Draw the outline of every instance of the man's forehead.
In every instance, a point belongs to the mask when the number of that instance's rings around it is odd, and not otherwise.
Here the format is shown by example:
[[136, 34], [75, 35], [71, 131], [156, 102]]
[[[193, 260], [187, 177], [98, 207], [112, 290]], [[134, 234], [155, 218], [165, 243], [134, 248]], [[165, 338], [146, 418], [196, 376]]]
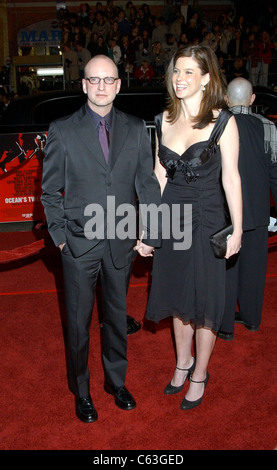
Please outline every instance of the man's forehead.
[[88, 71], [90, 76], [96, 75], [109, 76], [114, 76], [117, 72], [116, 68], [113, 63], [110, 62], [102, 59], [101, 60], [97, 60], [92, 62], [89, 66]]

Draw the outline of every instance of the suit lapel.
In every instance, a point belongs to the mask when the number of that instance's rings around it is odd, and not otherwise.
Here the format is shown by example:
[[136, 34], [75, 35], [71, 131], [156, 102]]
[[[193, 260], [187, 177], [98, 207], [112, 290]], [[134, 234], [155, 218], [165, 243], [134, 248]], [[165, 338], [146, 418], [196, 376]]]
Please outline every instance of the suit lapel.
[[118, 157], [125, 142], [130, 129], [127, 117], [122, 113], [118, 112], [114, 107], [113, 109], [113, 118], [112, 129], [110, 137], [110, 141], [109, 162], [108, 167], [109, 171], [111, 171]]
[[110, 136], [110, 141], [109, 162], [107, 166], [98, 137], [97, 133], [87, 112], [84, 105], [74, 116], [73, 120], [74, 124], [74, 129], [79, 139], [81, 139], [90, 154], [96, 159], [99, 164], [109, 171], [111, 171], [119, 155], [128, 135], [130, 129], [128, 119], [125, 115], [114, 108], [112, 128]]
[[95, 157], [98, 163], [106, 169], [107, 169], [107, 164], [104, 157], [97, 133], [89, 116], [84, 105], [74, 116], [73, 120], [74, 124], [74, 129], [79, 139], [81, 139], [83, 143], [86, 147], [88, 151], [92, 156], [92, 158]]

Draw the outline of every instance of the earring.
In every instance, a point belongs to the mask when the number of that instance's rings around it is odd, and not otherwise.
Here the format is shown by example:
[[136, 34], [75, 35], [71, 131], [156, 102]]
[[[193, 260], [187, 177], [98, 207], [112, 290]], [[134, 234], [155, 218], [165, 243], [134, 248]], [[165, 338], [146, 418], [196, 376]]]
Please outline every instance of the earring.
[[202, 84], [202, 90], [204, 93], [205, 89], [205, 84]]

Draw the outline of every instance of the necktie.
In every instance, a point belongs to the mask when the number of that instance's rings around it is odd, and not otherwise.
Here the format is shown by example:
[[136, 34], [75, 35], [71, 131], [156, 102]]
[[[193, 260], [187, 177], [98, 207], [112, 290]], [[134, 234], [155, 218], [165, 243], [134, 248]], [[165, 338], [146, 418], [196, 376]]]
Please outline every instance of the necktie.
[[108, 163], [109, 147], [109, 143], [108, 132], [106, 128], [106, 125], [105, 120], [103, 117], [100, 122], [99, 131], [99, 141], [101, 145], [104, 156], [107, 163]]

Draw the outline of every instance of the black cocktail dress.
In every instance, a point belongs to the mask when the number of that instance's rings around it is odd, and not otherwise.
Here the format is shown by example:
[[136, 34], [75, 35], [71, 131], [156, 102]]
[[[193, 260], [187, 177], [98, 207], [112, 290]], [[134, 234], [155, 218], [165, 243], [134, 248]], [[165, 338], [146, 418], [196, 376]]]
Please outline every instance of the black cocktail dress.
[[225, 200], [221, 182], [221, 154], [218, 142], [232, 113], [223, 109], [219, 115], [211, 133], [209, 140], [195, 143], [188, 148], [181, 156], [163, 145], [161, 128], [162, 120], [162, 113], [156, 116], [155, 121], [159, 145], [158, 154], [162, 165], [166, 168], [168, 179], [162, 197], [162, 203], [167, 205], [172, 211], [174, 205], [181, 205], [180, 216], [180, 233], [184, 232], [185, 226], [190, 220], [182, 207], [192, 207], [191, 241], [185, 249], [176, 249], [176, 244], [181, 247], [180, 240], [171, 234], [163, 236], [162, 247], [155, 250], [153, 262], [152, 279], [150, 294], [147, 306], [146, 319], [156, 322], [170, 316], [178, 316], [185, 322], [191, 322], [197, 327], [207, 327], [217, 332], [220, 327], [225, 305], [225, 259], [216, 259], [209, 243], [209, 236], [226, 225]]

